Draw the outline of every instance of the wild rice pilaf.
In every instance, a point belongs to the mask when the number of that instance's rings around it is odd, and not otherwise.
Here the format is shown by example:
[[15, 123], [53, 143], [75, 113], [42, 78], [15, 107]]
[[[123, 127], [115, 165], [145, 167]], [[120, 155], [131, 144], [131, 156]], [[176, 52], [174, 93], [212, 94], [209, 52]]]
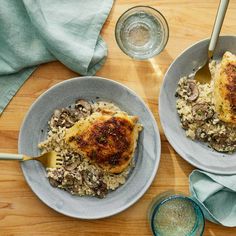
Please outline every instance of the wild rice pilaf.
[[[218, 119], [213, 99], [213, 92], [214, 80], [212, 80], [210, 84], [201, 84], [192, 79], [185, 77], [180, 79], [176, 92], [177, 100], [176, 105], [177, 109], [180, 119], [182, 128], [186, 131], [186, 136], [194, 140], [197, 140], [205, 142], [211, 147], [217, 151], [222, 152], [228, 152], [233, 153], [236, 149], [236, 126], [230, 123], [226, 123]], [[217, 66], [214, 60], [210, 65], [211, 72], [213, 77]]]
[[134, 165], [133, 161], [129, 164], [128, 168], [119, 174], [113, 174], [105, 172], [97, 166], [89, 162], [89, 160], [84, 158], [77, 153], [74, 152], [65, 142], [64, 138], [66, 133], [66, 129], [71, 127], [81, 118], [87, 117], [94, 112], [99, 111], [106, 108], [107, 109], [115, 111], [121, 111], [118, 107], [111, 103], [103, 102], [99, 102], [91, 103], [84, 100], [79, 100], [72, 106], [55, 111], [49, 123], [48, 139], [39, 144], [39, 147], [42, 151], [42, 153], [54, 150], [62, 156], [64, 161], [62, 167], [58, 169], [47, 169], [47, 175], [51, 185], [65, 190], [73, 194], [82, 196], [85, 195], [90, 195], [102, 198], [107, 194], [109, 190], [114, 190], [122, 184], [124, 184], [130, 171]]

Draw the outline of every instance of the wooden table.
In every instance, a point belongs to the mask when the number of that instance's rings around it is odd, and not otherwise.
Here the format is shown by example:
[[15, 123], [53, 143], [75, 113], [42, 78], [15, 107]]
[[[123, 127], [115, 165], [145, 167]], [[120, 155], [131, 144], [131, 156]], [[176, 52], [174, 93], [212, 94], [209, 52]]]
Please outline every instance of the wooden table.
[[[18, 162], [0, 161], [0, 236], [20, 235], [24, 236], [33, 235], [94, 235], [98, 236], [115, 235], [151, 235], [146, 216], [148, 206], [155, 195], [170, 189], [178, 190], [188, 194], [188, 176], [194, 168], [180, 157], [176, 153], [166, 140], [159, 122], [158, 107], [158, 98], [163, 76], [170, 64], [182, 50], [199, 40], [210, 36], [218, 4], [217, 0], [194, 0], [190, 1], [184, 0], [156, 1], [147, 0], [145, 4], [159, 9], [167, 19], [170, 27], [170, 38], [166, 48], [159, 56], [147, 61], [134, 61], [122, 53], [116, 44], [114, 36], [115, 23], [120, 15], [129, 8], [136, 5], [143, 5], [144, 1], [138, 0], [116, 0], [110, 15], [104, 26], [102, 34], [109, 47], [109, 53], [105, 66], [96, 74], [125, 84], [143, 98], [154, 114], [161, 132], [162, 148], [160, 166], [154, 182], [144, 196], [134, 205], [125, 211], [115, 216], [106, 219], [91, 221], [73, 219], [62, 215], [49, 208], [40, 201], [29, 188], [24, 179]], [[17, 152], [17, 145], [19, 130], [23, 119], [30, 106], [37, 97], [53, 85], [77, 75], [58, 62], [52, 62], [40, 66], [19, 91], [0, 118], [0, 152]], [[236, 0], [231, 0], [222, 31], [222, 34], [236, 34]], [[227, 228], [207, 222], [204, 235], [231, 236], [236, 234], [236, 228]]]

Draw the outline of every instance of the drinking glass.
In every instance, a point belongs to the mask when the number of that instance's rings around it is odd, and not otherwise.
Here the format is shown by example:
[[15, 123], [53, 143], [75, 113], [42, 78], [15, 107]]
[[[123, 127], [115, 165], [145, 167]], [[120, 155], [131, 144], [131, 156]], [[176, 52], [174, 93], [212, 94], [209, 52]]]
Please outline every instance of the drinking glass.
[[157, 196], [153, 201], [149, 209], [148, 213], [148, 217], [151, 230], [154, 236], [202, 236], [203, 234], [205, 223], [203, 214], [199, 206], [191, 198], [179, 193], [169, 191]]
[[121, 50], [126, 54], [134, 59], [143, 60], [151, 58], [160, 53], [165, 47], [167, 43], [169, 36], [169, 30], [167, 22], [163, 15], [160, 12], [153, 8], [148, 6], [137, 6], [128, 10], [122, 14], [117, 22], [115, 30], [115, 35], [117, 43]]

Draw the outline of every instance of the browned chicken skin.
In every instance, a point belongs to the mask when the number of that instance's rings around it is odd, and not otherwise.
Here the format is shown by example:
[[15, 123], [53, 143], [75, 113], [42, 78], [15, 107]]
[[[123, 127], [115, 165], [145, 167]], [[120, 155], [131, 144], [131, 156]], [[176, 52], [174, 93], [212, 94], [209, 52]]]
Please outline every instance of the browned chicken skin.
[[95, 163], [101, 167], [105, 170], [112, 173], [119, 173], [123, 171], [129, 164], [133, 156], [140, 127], [137, 123], [137, 117], [133, 117], [122, 114], [115, 116], [107, 114], [96, 114], [84, 121], [87, 127], [83, 129], [83, 122], [81, 122], [76, 126], [71, 128], [67, 134], [67, 142], [76, 150], [91, 161]]
[[236, 56], [229, 52], [226, 52], [224, 55], [219, 68], [218, 69], [216, 73], [215, 79], [214, 92], [215, 106], [216, 104], [216, 110], [218, 114], [220, 120], [236, 124]]

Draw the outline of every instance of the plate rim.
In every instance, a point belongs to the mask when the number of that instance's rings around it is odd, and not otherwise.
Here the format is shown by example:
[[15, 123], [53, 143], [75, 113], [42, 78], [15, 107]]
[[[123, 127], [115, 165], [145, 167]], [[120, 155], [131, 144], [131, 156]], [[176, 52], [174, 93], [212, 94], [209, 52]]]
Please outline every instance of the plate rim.
[[118, 86], [122, 87], [137, 98], [147, 110], [153, 124], [155, 134], [158, 142], [157, 144], [158, 148], [157, 152], [155, 156], [155, 163], [151, 177], [148, 180], [144, 188], [140, 191], [138, 195], [129, 202], [122, 207], [118, 208], [110, 213], [108, 214], [101, 214], [100, 216], [94, 217], [92, 215], [89, 217], [84, 217], [80, 215], [71, 214], [60, 209], [54, 207], [47, 203], [45, 199], [44, 199], [35, 192], [33, 186], [31, 186], [30, 181], [24, 169], [23, 163], [20, 164], [22, 172], [27, 184], [35, 195], [39, 199], [46, 205], [53, 210], [62, 214], [73, 218], [82, 219], [93, 220], [98, 219], [107, 218], [120, 213], [124, 211], [136, 203], [146, 192], [150, 187], [157, 173], [161, 157], [161, 142], [159, 129], [156, 121], [154, 116], [149, 107], [140, 96], [131, 89], [124, 85], [116, 81], [106, 78], [98, 76], [77, 76], [60, 82], [54, 85], [49, 88], [39, 96], [38, 96], [28, 109], [21, 124], [20, 131], [18, 137], [18, 152], [21, 153], [21, 141], [23, 138], [23, 130], [26, 124], [26, 120], [28, 117], [31, 110], [42, 97], [47, 94], [53, 89], [55, 89], [60, 86], [70, 81], [74, 80], [74, 81], [78, 80], [79, 81], [85, 79], [93, 79], [103, 81], [114, 84]]
[[[160, 90], [160, 94], [158, 99], [159, 101], [159, 108], [158, 110], [160, 118], [160, 122], [164, 132], [165, 136], [170, 144], [180, 157], [193, 166], [198, 168], [201, 170], [206, 171], [210, 173], [217, 174], [229, 175], [236, 174], [236, 170], [234, 171], [227, 171], [227, 172], [223, 170], [214, 170], [214, 168], [202, 167], [201, 164], [196, 163], [193, 161], [188, 159], [186, 153], [179, 148], [175, 144], [167, 134], [166, 131], [166, 126], [164, 121], [164, 117], [162, 116], [161, 109], [162, 99], [162, 95], [164, 92], [164, 86], [166, 82], [166, 77], [173, 65], [181, 56], [191, 48], [196, 45], [201, 43], [206, 42], [210, 40], [210, 38], [209, 37], [196, 41], [198, 42], [193, 43], [178, 54], [177, 56], [172, 62], [169, 66], [163, 78], [163, 81]], [[236, 36], [234, 35], [221, 35], [220, 38], [235, 38], [236, 40]]]

